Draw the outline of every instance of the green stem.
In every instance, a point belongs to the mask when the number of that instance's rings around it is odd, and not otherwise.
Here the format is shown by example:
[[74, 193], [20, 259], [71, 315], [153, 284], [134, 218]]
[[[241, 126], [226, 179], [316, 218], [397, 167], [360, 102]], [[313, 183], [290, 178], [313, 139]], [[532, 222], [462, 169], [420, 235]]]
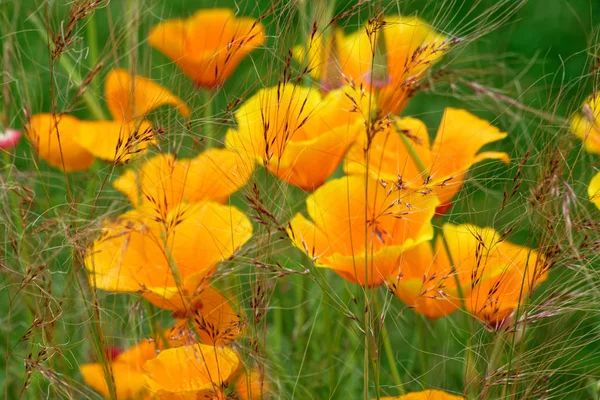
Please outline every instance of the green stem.
[[[95, 119], [100, 120], [108, 120], [107, 116], [98, 102], [91, 92], [84, 92], [82, 98]], [[73, 64], [66, 54], [64, 54], [59, 57], [59, 64], [69, 76], [70, 79], [76, 87], [82, 86], [83, 80], [75, 68]], [[41, 38], [47, 42], [51, 50], [54, 50], [54, 45], [50, 39], [48, 34], [44, 25], [37, 15], [33, 14], [29, 16], [29, 20], [33, 23]]]
[[203, 115], [202, 114], [204, 136], [206, 140], [206, 148], [217, 147], [217, 135], [218, 131], [214, 125], [213, 116], [214, 108], [213, 101], [214, 93], [211, 89], [203, 88], [200, 91], [202, 98], [204, 104]]
[[[89, 16], [88, 22], [86, 26], [86, 38], [88, 46], [89, 51], [88, 58], [91, 69], [95, 68], [98, 62], [98, 45], [97, 26], [95, 12]], [[98, 80], [93, 78], [91, 85], [94, 91], [100, 90]]]
[[398, 369], [396, 363], [395, 357], [389, 336], [385, 322], [382, 326], [382, 330], [381, 333], [384, 346], [385, 353], [389, 363], [392, 374], [393, 379], [400, 396], [405, 394], [404, 385]]

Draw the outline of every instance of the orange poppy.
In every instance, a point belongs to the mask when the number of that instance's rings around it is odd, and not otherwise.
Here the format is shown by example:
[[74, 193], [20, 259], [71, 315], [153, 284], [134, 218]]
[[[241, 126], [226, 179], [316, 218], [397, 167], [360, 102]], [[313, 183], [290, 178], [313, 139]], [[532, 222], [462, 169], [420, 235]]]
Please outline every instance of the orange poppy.
[[329, 268], [349, 281], [371, 286], [379, 285], [396, 270], [401, 254], [406, 250], [432, 238], [433, 234], [431, 219], [439, 202], [435, 196], [399, 189], [393, 185], [382, 186], [379, 182], [362, 176], [349, 176], [328, 182], [309, 196], [306, 201], [309, 220], [299, 213], [290, 221], [288, 233], [294, 245], [311, 257], [317, 267]]
[[137, 76], [132, 80], [130, 75], [122, 70], [113, 70], [108, 75], [105, 87], [107, 104], [114, 119], [110, 121], [84, 121], [68, 115], [36, 114], [30, 120], [26, 132], [38, 155], [52, 166], [69, 172], [85, 170], [90, 167], [96, 157], [109, 162], [124, 163], [143, 152], [156, 141], [154, 129], [149, 122], [139, 119], [155, 108], [167, 104], [177, 107], [184, 116], [189, 114], [189, 110], [182, 101], [165, 88], [145, 78]]
[[168, 105], [175, 107], [183, 117], [189, 116], [190, 111], [186, 104], [179, 98], [166, 88], [151, 80], [140, 76], [132, 76], [128, 71], [120, 69], [114, 69], [109, 72], [105, 82], [105, 98], [110, 112], [114, 120], [122, 121], [120, 120], [130, 121], [136, 118], [145, 116], [151, 111], [161, 106]]
[[584, 142], [585, 147], [588, 152], [593, 153], [600, 154], [600, 94], [595, 93], [585, 101], [580, 111], [571, 116], [571, 131]]
[[109, 291], [138, 293], [159, 307], [174, 310], [186, 310], [190, 308], [189, 302], [198, 294], [200, 285], [206, 285], [218, 263], [231, 257], [237, 249], [249, 240], [252, 234], [252, 226], [248, 218], [236, 208], [207, 201], [190, 205], [182, 204], [170, 211], [164, 220], [155, 216], [153, 212], [148, 213], [142, 208], [127, 212], [114, 221], [105, 222], [101, 235], [89, 248], [85, 258], [85, 265], [89, 273], [90, 283], [97, 288]]
[[[493, 228], [481, 228], [470, 224], [458, 225], [444, 224], [443, 235], [449, 250], [440, 236], [433, 247], [427, 242], [405, 252], [402, 256], [399, 269], [395, 275], [390, 276], [389, 281], [397, 296], [418, 312], [430, 318], [438, 318], [457, 310], [461, 305], [460, 293], [464, 296], [464, 304], [467, 310], [492, 326], [499, 326], [511, 316], [520, 303], [530, 295], [534, 288], [546, 279], [547, 273], [542, 256], [532, 249], [507, 242]], [[457, 281], [460, 285], [460, 292], [457, 286]]]
[[[320, 34], [312, 36], [307, 45], [297, 46], [292, 55], [301, 62], [306, 62], [312, 71], [311, 75], [317, 79], [330, 75], [336, 67], [339, 71], [339, 75], [352, 80], [357, 85], [368, 86], [372, 84], [379, 88], [377, 101], [379, 114], [400, 114], [430, 66], [444, 55], [451, 45], [451, 41], [441, 34], [433, 30], [427, 23], [415, 17], [388, 16], [382, 21], [373, 20], [366, 23], [364, 27], [356, 32], [348, 35], [337, 29], [324, 44]], [[383, 31], [386, 53], [388, 79], [382, 82], [372, 82], [371, 71], [373, 64], [375, 50], [378, 46], [377, 40]], [[337, 66], [331, 66], [333, 61]]]
[[144, 365], [145, 377], [150, 392], [161, 399], [194, 399], [205, 398], [212, 399], [222, 397], [222, 389], [227, 387], [238, 367], [239, 363], [238, 355], [230, 348], [222, 346], [215, 347], [202, 344], [193, 345], [163, 350], [154, 359], [147, 361]]
[[135, 170], [129, 169], [114, 182], [114, 187], [127, 195], [131, 202], [136, 207], [142, 206], [155, 209], [159, 215], [164, 216], [172, 209], [182, 202], [193, 203], [208, 200], [224, 203], [230, 195], [246, 184], [254, 168], [254, 163], [249, 163], [242, 165], [240, 157], [233, 151], [225, 149], [217, 149], [213, 148], [205, 151], [192, 159], [177, 159], [171, 154], [160, 154], [151, 158]]
[[590, 183], [588, 189], [588, 194], [591, 201], [600, 209], [600, 172], [598, 172], [593, 178]]
[[359, 113], [352, 111], [352, 106], [342, 90], [331, 91], [324, 98], [317, 92], [307, 88], [287, 84], [280, 86], [260, 90], [240, 107], [235, 116], [238, 123], [238, 130], [230, 130], [226, 137], [226, 146], [248, 158], [249, 162], [256, 160], [281, 179], [306, 190], [313, 190], [321, 185], [334, 171], [340, 163], [347, 149], [359, 133], [363, 123]]
[[418, 392], [413, 392], [397, 397], [382, 397], [381, 400], [464, 400], [464, 397], [452, 395], [442, 391], [438, 390], [426, 390]]
[[236, 17], [231, 9], [209, 9], [197, 11], [191, 18], [168, 20], [159, 24], [152, 29], [149, 35], [149, 43], [177, 64], [179, 68], [199, 86], [213, 88], [222, 84], [249, 53], [265, 42], [265, 29], [261, 23], [250, 17]]
[[447, 204], [459, 190], [465, 178], [467, 172], [474, 164], [487, 159], [500, 159], [508, 164], [509, 158], [505, 152], [490, 151], [478, 152], [484, 145], [506, 138], [507, 134], [494, 127], [488, 122], [460, 109], [446, 108], [434, 142], [431, 147], [427, 129], [422, 121], [410, 117], [398, 119], [396, 123], [390, 122], [374, 133], [369, 150], [368, 167], [365, 151], [367, 140], [366, 132], [361, 135], [350, 149], [345, 162], [345, 171], [349, 174], [363, 174], [367, 172], [375, 178], [397, 183], [407, 187], [433, 193], [439, 198], [442, 204]]

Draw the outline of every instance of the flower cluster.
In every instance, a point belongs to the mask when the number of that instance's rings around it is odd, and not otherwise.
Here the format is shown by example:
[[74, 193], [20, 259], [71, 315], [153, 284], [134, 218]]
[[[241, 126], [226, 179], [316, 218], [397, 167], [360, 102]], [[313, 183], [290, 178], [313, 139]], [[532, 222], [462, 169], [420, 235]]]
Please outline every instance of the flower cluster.
[[[235, 110], [235, 125], [226, 132], [223, 148], [210, 148], [190, 158], [177, 158], [175, 154], [159, 153], [133, 163], [112, 184], [128, 198], [133, 208], [103, 223], [99, 236], [88, 247], [84, 262], [90, 285], [99, 290], [134, 294], [171, 313], [174, 325], [111, 359], [108, 366], [98, 363], [80, 366], [85, 381], [103, 395], [120, 398], [224, 398], [232, 386], [241, 398], [255, 398], [266, 391], [262, 374], [245, 368], [233, 343], [244, 335], [245, 319], [233, 300], [235, 295], [219, 291], [213, 279], [220, 265], [235, 256], [252, 238], [253, 225], [244, 212], [226, 202], [251, 179], [257, 165], [283, 181], [307, 191], [306, 212], [297, 213], [287, 224], [287, 237], [320, 268], [328, 268], [347, 281], [369, 288], [386, 286], [410, 308], [430, 318], [441, 318], [461, 308], [490, 326], [503, 326], [548, 274], [544, 257], [534, 249], [512, 243], [493, 228], [441, 222], [440, 218], [451, 208], [473, 164], [492, 159], [509, 163], [508, 153], [481, 149], [506, 137], [507, 133], [465, 110], [447, 107], [432, 142], [426, 125], [416, 118], [399, 116], [408, 101], [421, 86], [431, 66], [458, 42], [435, 31], [419, 18], [393, 16], [369, 20], [363, 29], [349, 35], [338, 29], [322, 42], [316, 34], [292, 53], [317, 83], [309, 87], [290, 80], [257, 91]], [[186, 119], [191, 113], [186, 104], [175, 94], [151, 80], [116, 69], [106, 76], [105, 97], [112, 121], [84, 121], [66, 114], [38, 114], [31, 117], [26, 134], [40, 158], [65, 172], [86, 170], [96, 158], [121, 165], [147, 152], [160, 140], [147, 115], [159, 106], [172, 106]], [[212, 89], [221, 86], [246, 55], [266, 41], [265, 27], [256, 19], [235, 17], [231, 10], [200, 10], [190, 18], [166, 21], [151, 29], [148, 42], [171, 60], [199, 87]], [[573, 118], [573, 129], [592, 151], [598, 151], [599, 119], [586, 114]], [[404, 395], [398, 399], [460, 399], [442, 392], [429, 391]], [[600, 185], [600, 174], [590, 184], [590, 195], [600, 201], [596, 193]], [[593, 98], [586, 110], [600, 109]]]

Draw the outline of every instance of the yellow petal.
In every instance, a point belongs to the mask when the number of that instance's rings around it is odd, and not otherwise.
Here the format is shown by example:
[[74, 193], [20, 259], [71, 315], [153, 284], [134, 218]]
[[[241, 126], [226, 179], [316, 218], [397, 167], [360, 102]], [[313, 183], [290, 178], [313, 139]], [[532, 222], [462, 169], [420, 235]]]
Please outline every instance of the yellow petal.
[[457, 396], [449, 394], [445, 392], [437, 390], [427, 390], [418, 392], [413, 392], [397, 397], [382, 397], [381, 400], [464, 400], [464, 397]]
[[[115, 362], [110, 367], [116, 393], [117, 399], [140, 399], [146, 392], [146, 384], [142, 370], [123, 363]], [[106, 380], [102, 364], [94, 363], [92, 364], [85, 364], [80, 366], [80, 370], [86, 383], [99, 393], [106, 398], [110, 398], [110, 392]]]
[[78, 132], [74, 137], [75, 142], [95, 156], [103, 160], [111, 162], [124, 163], [141, 154], [151, 145], [155, 143], [155, 135], [151, 124], [147, 121], [137, 122], [101, 121], [81, 121]]
[[210, 202], [204, 202], [191, 205], [182, 205], [170, 212], [163, 223], [151, 214], [145, 214], [143, 210], [133, 211], [124, 214], [116, 221], [106, 223], [100, 238], [96, 240], [88, 250], [85, 260], [85, 265], [90, 274], [90, 283], [100, 289], [113, 291], [136, 292], [140, 291], [152, 301], [157, 295], [171, 301], [177, 296], [189, 296], [191, 293], [181, 293], [182, 289], [193, 290], [211, 274], [218, 263], [228, 258], [252, 236], [252, 225], [245, 215], [235, 208]]
[[149, 35], [149, 43], [176, 63], [180, 69], [200, 86], [207, 87], [214, 87], [220, 85], [235, 69], [244, 57], [265, 41], [264, 27], [255, 19], [243, 17], [237, 19], [231, 10], [225, 9], [198, 10], [192, 17], [185, 20], [173, 20], [164, 22], [154, 27]]
[[431, 222], [438, 200], [433, 196], [426, 196], [416, 193], [400, 191], [391, 186], [384, 188], [376, 181], [360, 176], [351, 176], [330, 181], [314, 192], [307, 200], [307, 210], [312, 222], [300, 216], [296, 216], [290, 223], [291, 229], [290, 236], [296, 246], [315, 259], [318, 266], [332, 268], [347, 279], [364, 284], [369, 280], [369, 285], [381, 284], [386, 277], [392, 273], [398, 257], [404, 250], [431, 238], [433, 234]]
[[430, 318], [435, 319], [449, 314], [460, 308], [461, 302], [457, 295], [455, 278], [450, 264], [440, 264], [429, 242], [424, 242], [406, 251], [401, 256], [399, 262], [399, 273], [395, 276], [390, 277], [388, 281], [397, 296], [406, 304], [411, 307], [417, 312]]
[[188, 116], [190, 111], [180, 98], [164, 87], [153, 81], [136, 75], [133, 80], [130, 73], [121, 69], [112, 69], [107, 77], [105, 84], [105, 95], [108, 107], [114, 119], [118, 121], [129, 121], [138, 117], [145, 117], [148, 113], [154, 109], [164, 105], [170, 105], [177, 108], [182, 116]]
[[40, 158], [44, 160], [54, 167], [68, 171], [66, 172], [85, 170], [90, 167], [94, 160], [94, 155], [77, 143], [75, 139], [80, 131], [80, 121], [73, 117], [67, 115], [55, 116], [51, 114], [37, 114], [32, 117], [26, 131], [28, 139], [33, 145]]
[[150, 392], [162, 396], [175, 395], [179, 394], [186, 395], [202, 393], [209, 391], [218, 392], [225, 384], [225, 388], [238, 366], [239, 362], [237, 354], [229, 348], [221, 346], [216, 347], [200, 344], [168, 349], [164, 350], [155, 358], [146, 362], [144, 366], [145, 376]]
[[225, 145], [247, 159], [256, 158], [262, 165], [266, 164], [269, 170], [283, 180], [307, 190], [312, 190], [320, 185], [330, 176], [340, 163], [348, 147], [352, 143], [362, 127], [359, 114], [351, 111], [351, 104], [342, 90], [332, 91], [323, 100], [317, 91], [291, 85], [261, 90], [244, 104], [235, 115], [240, 129], [228, 133]]
[[576, 136], [583, 140], [586, 150], [591, 153], [600, 154], [600, 95], [596, 94], [586, 99], [580, 111], [572, 116], [570, 120], [571, 130]]
[[422, 187], [423, 183], [427, 177], [422, 172], [420, 168], [411, 155], [400, 135], [405, 135], [410, 145], [426, 167], [431, 166], [431, 154], [429, 136], [426, 126], [422, 121], [410, 117], [397, 120], [397, 124], [402, 133], [398, 132], [394, 124], [389, 125], [374, 134], [369, 150], [369, 162], [368, 169], [366, 163], [367, 159], [365, 151], [367, 140], [366, 132], [363, 133], [349, 151], [345, 163], [345, 170], [347, 174], [360, 175], [368, 171], [371, 176], [376, 179], [383, 179], [395, 183], [400, 177], [403, 184], [409, 187], [416, 188]]
[[155, 209], [159, 215], [164, 215], [170, 210], [182, 202], [193, 203], [208, 200], [224, 203], [229, 196], [245, 184], [253, 172], [254, 164], [246, 165], [234, 151], [213, 148], [202, 153], [193, 159], [176, 159], [170, 154], [161, 154], [153, 157], [144, 163], [136, 171], [128, 170], [114, 182], [114, 187], [126, 194], [134, 206], [144, 205]]
[[508, 156], [498, 152], [487, 152], [476, 154], [485, 145], [505, 138], [507, 134], [494, 127], [487, 121], [479, 118], [464, 110], [446, 108], [432, 148], [432, 162], [430, 170], [431, 180], [431, 186], [442, 203], [446, 203], [457, 193], [461, 186], [466, 172], [471, 168], [473, 164], [487, 158], [507, 160]]
[[588, 190], [588, 195], [591, 201], [600, 209], [600, 172], [594, 176], [589, 185]]

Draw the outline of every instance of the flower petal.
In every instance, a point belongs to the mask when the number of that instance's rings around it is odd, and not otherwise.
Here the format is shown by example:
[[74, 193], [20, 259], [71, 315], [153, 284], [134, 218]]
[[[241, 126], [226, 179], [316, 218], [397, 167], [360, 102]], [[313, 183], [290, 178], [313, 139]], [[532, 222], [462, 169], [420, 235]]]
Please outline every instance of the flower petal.
[[571, 124], [571, 131], [584, 142], [585, 148], [590, 153], [600, 154], [600, 94], [595, 94], [586, 99], [579, 113], [573, 115], [570, 120]]
[[154, 109], [164, 105], [170, 105], [177, 108], [182, 116], [188, 116], [190, 111], [180, 98], [174, 95], [171, 91], [149, 79], [138, 76], [132, 77], [130, 73], [121, 69], [112, 69], [107, 77], [105, 84], [105, 95], [108, 107], [114, 119], [120, 121], [124, 120], [129, 121], [137, 117], [145, 117], [148, 113]]
[[236, 353], [229, 348], [220, 346], [216, 347], [200, 344], [168, 349], [164, 350], [155, 358], [146, 362], [144, 366], [145, 376], [150, 392], [158, 395], [185, 394], [203, 393], [207, 391], [217, 392], [231, 379], [239, 364], [239, 359]]
[[139, 122], [101, 121], [81, 121], [79, 125], [79, 129], [73, 139], [80, 146], [95, 156], [103, 160], [111, 162], [124, 163], [141, 154], [151, 145], [155, 143], [155, 137], [152, 125], [146, 121]]
[[26, 133], [29, 140], [33, 145], [40, 157], [54, 167], [64, 170], [68, 172], [85, 170], [91, 166], [94, 161], [94, 155], [88, 151], [77, 143], [75, 139], [78, 135], [80, 129], [80, 121], [76, 118], [66, 115], [55, 116], [51, 114], [38, 114], [31, 117]]
[[588, 195], [590, 199], [596, 206], [596, 207], [600, 209], [600, 172], [598, 172], [593, 178], [590, 183], [588, 189]]

